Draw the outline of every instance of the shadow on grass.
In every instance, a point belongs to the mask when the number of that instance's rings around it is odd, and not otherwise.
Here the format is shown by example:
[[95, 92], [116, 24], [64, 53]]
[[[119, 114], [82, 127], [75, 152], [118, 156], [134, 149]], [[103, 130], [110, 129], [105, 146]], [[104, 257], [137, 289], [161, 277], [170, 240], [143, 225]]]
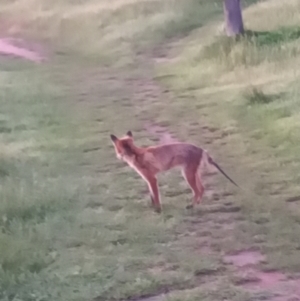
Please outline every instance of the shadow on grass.
[[244, 34], [244, 38], [246, 38], [250, 39], [259, 46], [274, 46], [279, 45], [283, 43], [286, 43], [291, 42], [300, 38], [300, 27], [296, 26], [298, 27], [282, 27], [276, 30], [272, 31], [258, 31], [246, 30]]
[[244, 93], [244, 97], [247, 102], [248, 106], [249, 105], [268, 104], [272, 102], [282, 98], [284, 95], [284, 93], [276, 93], [268, 94], [264, 92], [259, 88], [255, 87], [251, 87]]
[[286, 45], [300, 39], [300, 27], [283, 27], [273, 31], [268, 32], [266, 31], [256, 31], [246, 30], [244, 34], [236, 37], [228, 37], [224, 35], [219, 36], [210, 44], [203, 47], [198, 58], [200, 60], [207, 60], [215, 62], [219, 66], [225, 67], [228, 70], [232, 70], [240, 66], [254, 66], [266, 61], [274, 60], [278, 61], [284, 59], [288, 56], [293, 55], [293, 56], [298, 55], [299, 50], [296, 47], [287, 52], [285, 47], [281, 45]]

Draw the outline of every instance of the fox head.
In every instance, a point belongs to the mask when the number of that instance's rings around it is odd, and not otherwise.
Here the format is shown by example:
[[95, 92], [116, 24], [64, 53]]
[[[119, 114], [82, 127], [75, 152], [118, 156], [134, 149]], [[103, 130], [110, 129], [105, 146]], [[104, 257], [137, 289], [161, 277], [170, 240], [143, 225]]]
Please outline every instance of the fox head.
[[118, 159], [123, 160], [130, 157], [134, 156], [133, 143], [133, 136], [131, 131], [128, 131], [125, 136], [121, 138], [117, 138], [115, 135], [111, 134], [110, 137], [113, 143], [115, 150], [116, 155]]

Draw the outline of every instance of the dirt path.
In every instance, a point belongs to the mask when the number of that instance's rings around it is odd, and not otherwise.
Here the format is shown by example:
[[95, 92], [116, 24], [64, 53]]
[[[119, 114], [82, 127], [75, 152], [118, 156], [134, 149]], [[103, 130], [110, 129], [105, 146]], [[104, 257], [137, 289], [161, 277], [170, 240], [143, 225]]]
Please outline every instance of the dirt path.
[[23, 40], [19, 39], [7, 38], [1, 38], [0, 41], [0, 54], [13, 57], [16, 57], [34, 62], [40, 62], [45, 60], [45, 59], [38, 50], [31, 50], [28, 48], [36, 48], [36, 45], [31, 45]]
[[[298, 277], [285, 274], [279, 271], [267, 271], [262, 268], [262, 264], [266, 262], [266, 258], [259, 248], [255, 248], [247, 242], [243, 241], [242, 232], [245, 221], [240, 203], [240, 194], [232, 185], [224, 191], [218, 179], [222, 176], [213, 173], [204, 173], [205, 201], [197, 209], [186, 212], [184, 216], [184, 222], [176, 227], [177, 239], [172, 244], [172, 248], [180, 250], [193, 247], [200, 260], [208, 256], [217, 260], [219, 264], [215, 267], [196, 271], [192, 282], [172, 287], [166, 286], [154, 293], [133, 296], [126, 300], [145, 301], [163, 301], [169, 298], [188, 295], [200, 286], [212, 292], [212, 296], [216, 296], [214, 292], [226, 282], [235, 291], [242, 291], [245, 296], [249, 296], [248, 300], [295, 301], [300, 300], [300, 281]], [[130, 107], [135, 120], [144, 127], [143, 131], [147, 132], [153, 141], [164, 143], [180, 140], [167, 124], [158, 121], [153, 113], [153, 108], [161, 103], [162, 99], [173, 98], [173, 95], [153, 79], [153, 69], [151, 65], [167, 58], [163, 48], [153, 53], [137, 57], [136, 69], [132, 72], [109, 69], [98, 71], [85, 77], [86, 89], [98, 89], [95, 98], [84, 104], [95, 117], [95, 123], [102, 124], [101, 116], [103, 108], [99, 103], [99, 98], [108, 98], [119, 107], [124, 106]], [[221, 129], [211, 127], [206, 124], [197, 123], [195, 125], [197, 132], [201, 132], [203, 143], [212, 145], [219, 149], [228, 142]], [[191, 196], [190, 190], [178, 188], [174, 194], [168, 193], [168, 197], [174, 198]], [[221, 296], [206, 300], [223, 300]], [[99, 301], [105, 300], [101, 297], [94, 299]], [[94, 167], [94, 172], [99, 174], [99, 170]], [[87, 91], [80, 91], [84, 96]], [[98, 147], [90, 150], [99, 151]], [[91, 161], [90, 166], [96, 165]], [[162, 195], [163, 200], [167, 195]], [[97, 79], [92, 81], [93, 76]]]
[[[234, 189], [219, 194], [220, 188], [215, 180], [215, 173], [206, 173], [204, 179], [206, 200], [204, 205], [199, 208], [200, 212], [192, 213], [186, 217], [184, 226], [177, 230], [180, 234], [177, 242], [178, 246], [184, 248], [192, 236], [197, 242], [199, 256], [207, 254], [221, 258], [222, 267], [214, 271], [208, 271], [194, 276], [200, 278], [199, 285], [206, 285], [210, 283], [221, 282], [226, 278], [231, 277], [236, 287], [255, 296], [260, 296], [264, 295], [267, 300], [276, 301], [295, 301], [300, 300], [300, 279], [276, 270], [266, 271], [262, 270], [261, 264], [266, 262], [266, 256], [256, 248], [240, 248], [233, 252], [226, 252], [226, 246], [230, 244], [236, 244], [236, 229], [243, 226], [243, 216], [240, 206], [236, 205], [236, 201], [239, 197]], [[130, 81], [135, 96], [133, 102], [139, 105], [139, 111], [146, 112], [149, 102], [153, 104], [161, 98], [172, 97], [171, 93], [163, 88], [152, 78], [151, 74]], [[158, 143], [167, 143], [180, 140], [163, 125], [157, 124], [155, 119], [145, 120], [145, 129], [151, 135], [155, 136]], [[168, 49], [160, 48], [150, 54], [137, 57], [138, 64], [151, 71], [150, 65], [168, 61]], [[226, 140], [223, 141], [221, 129], [209, 128], [205, 123], [201, 125], [201, 135], [205, 137], [206, 145], [218, 140], [220, 145], [226, 144]], [[173, 295], [172, 291], [154, 296], [134, 299], [141, 301], [162, 301]], [[187, 290], [192, 289], [187, 286]], [[189, 193], [188, 188], [185, 192]]]

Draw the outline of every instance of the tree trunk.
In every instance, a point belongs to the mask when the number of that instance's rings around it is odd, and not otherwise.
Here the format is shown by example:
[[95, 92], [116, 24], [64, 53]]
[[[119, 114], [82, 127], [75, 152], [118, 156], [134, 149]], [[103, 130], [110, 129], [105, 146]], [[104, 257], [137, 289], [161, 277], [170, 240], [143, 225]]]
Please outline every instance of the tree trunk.
[[236, 36], [244, 33], [244, 29], [243, 22], [240, 0], [223, 0], [224, 13], [225, 21], [225, 26], [226, 32], [228, 36]]

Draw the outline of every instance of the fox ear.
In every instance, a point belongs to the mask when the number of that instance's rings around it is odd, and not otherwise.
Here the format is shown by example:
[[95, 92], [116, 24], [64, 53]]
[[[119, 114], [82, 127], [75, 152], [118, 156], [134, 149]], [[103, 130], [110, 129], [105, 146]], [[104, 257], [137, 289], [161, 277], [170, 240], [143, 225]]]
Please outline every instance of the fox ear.
[[111, 134], [110, 137], [113, 142], [117, 141], [118, 139], [115, 135]]
[[131, 131], [128, 131], [126, 135], [130, 137], [133, 137], [133, 135]]

